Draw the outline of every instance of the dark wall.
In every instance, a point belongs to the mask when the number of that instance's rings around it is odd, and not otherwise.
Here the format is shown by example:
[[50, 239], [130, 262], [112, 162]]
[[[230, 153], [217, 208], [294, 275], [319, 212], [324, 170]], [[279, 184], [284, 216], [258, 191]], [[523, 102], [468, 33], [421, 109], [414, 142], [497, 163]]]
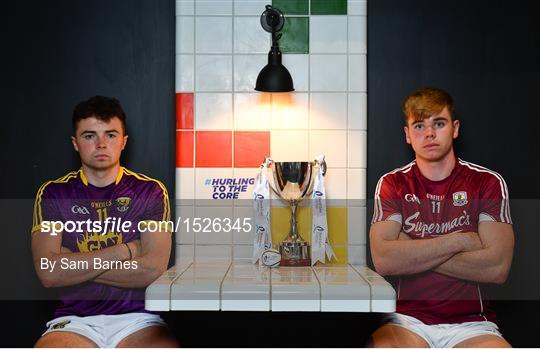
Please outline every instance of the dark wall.
[[[3, 59], [0, 89], [1, 109], [0, 195], [4, 250], [0, 259], [2, 274], [2, 346], [32, 346], [51, 315], [52, 303], [17, 301], [43, 292], [33, 273], [29, 244], [29, 234], [32, 200], [38, 187], [44, 180], [57, 177], [78, 166], [77, 158], [70, 146], [70, 116], [75, 103], [92, 95], [101, 94], [119, 97], [127, 112], [130, 138], [124, 162], [130, 168], [160, 179], [174, 194], [174, 0], [105, 0], [79, 1], [13, 1], [1, 11], [0, 30]], [[536, 105], [540, 75], [540, 31], [537, 27], [540, 17], [530, 3], [523, 1], [453, 0], [368, 0], [368, 192], [373, 193], [376, 181], [384, 173], [409, 161], [413, 155], [404, 143], [401, 126], [400, 103], [404, 96], [417, 87], [429, 85], [447, 89], [455, 98], [463, 129], [456, 148], [462, 158], [497, 170], [506, 178], [513, 200], [512, 209], [517, 239], [514, 263], [509, 283], [503, 290], [496, 289], [504, 300], [496, 303], [501, 325], [508, 339], [515, 346], [538, 346], [533, 315], [540, 311], [540, 303], [531, 301], [539, 294], [536, 222], [540, 184], [536, 179], [540, 148], [537, 134], [540, 124]], [[376, 325], [377, 317], [373, 314], [338, 314], [174, 312], [165, 316], [186, 346], [361, 346]], [[328, 330], [323, 338], [313, 337], [313, 324]], [[270, 330], [269, 338], [261, 341], [258, 331]], [[294, 335], [285, 335], [284, 330], [293, 326], [298, 329]], [[341, 326], [339, 332], [329, 328], [337, 323]]]
[[458, 155], [465, 160], [485, 166], [502, 174], [509, 187], [516, 240], [513, 265], [507, 285], [488, 288], [499, 316], [499, 323], [510, 343], [516, 346], [538, 346], [539, 340], [533, 336], [532, 314], [539, 312], [540, 274], [536, 271], [540, 265], [537, 258], [540, 241], [537, 219], [540, 209], [540, 182], [538, 176], [540, 161], [540, 113], [536, 107], [540, 80], [540, 30], [538, 24], [540, 17], [532, 1], [452, 0], [445, 1], [415, 0], [368, 0], [368, 192], [372, 199], [377, 181], [381, 175], [412, 160], [414, 154], [405, 143], [402, 126], [401, 101], [413, 90], [420, 87], [431, 86], [442, 88], [450, 92], [454, 98], [462, 129], [456, 145]]
[[0, 14], [0, 29], [2, 60], [0, 79], [1, 120], [0, 137], [2, 148], [0, 152], [0, 217], [2, 221], [3, 251], [0, 255], [0, 268], [3, 282], [0, 288], [0, 310], [7, 317], [2, 321], [1, 346], [33, 346], [52, 314], [53, 303], [25, 300], [50, 297], [38, 282], [33, 270], [30, 248], [30, 234], [33, 199], [38, 188], [46, 180], [57, 178], [81, 165], [71, 145], [71, 114], [76, 103], [95, 95], [114, 96], [120, 100], [127, 114], [129, 141], [122, 159], [126, 167], [163, 181], [174, 198], [174, 74], [175, 2], [171, 0], [96, 0], [86, 1], [56, 0], [52, 1], [12, 1], [4, 4]]

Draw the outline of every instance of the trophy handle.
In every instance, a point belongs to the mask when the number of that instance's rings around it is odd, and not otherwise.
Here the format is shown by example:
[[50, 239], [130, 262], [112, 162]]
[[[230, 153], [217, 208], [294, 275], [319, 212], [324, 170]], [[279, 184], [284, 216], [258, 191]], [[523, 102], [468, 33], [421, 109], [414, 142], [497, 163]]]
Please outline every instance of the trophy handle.
[[[261, 166], [262, 169], [268, 170], [270, 167], [274, 162], [274, 160], [273, 159], [269, 157], [265, 157], [263, 162]], [[280, 196], [278, 192], [274, 189], [274, 186], [269, 183], [270, 184], [269, 186], [272, 192], [279, 198]], [[273, 172], [271, 176], [268, 176], [270, 183], [270, 177], [271, 177], [271, 182], [275, 182], [275, 178], [273, 177]]]

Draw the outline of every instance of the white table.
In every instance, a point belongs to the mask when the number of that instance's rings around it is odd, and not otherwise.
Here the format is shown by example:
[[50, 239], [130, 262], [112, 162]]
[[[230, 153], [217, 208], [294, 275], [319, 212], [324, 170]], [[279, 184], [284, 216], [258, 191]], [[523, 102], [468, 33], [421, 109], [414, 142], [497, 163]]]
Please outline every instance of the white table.
[[394, 312], [396, 296], [394, 289], [384, 278], [365, 266], [355, 265], [337, 265], [306, 267], [289, 267], [269, 268], [252, 264], [247, 260], [231, 260], [210, 259], [191, 262], [181, 262], [168, 270], [146, 289], [146, 309], [156, 311], [195, 310], [252, 311], [311, 311], [334, 312]]

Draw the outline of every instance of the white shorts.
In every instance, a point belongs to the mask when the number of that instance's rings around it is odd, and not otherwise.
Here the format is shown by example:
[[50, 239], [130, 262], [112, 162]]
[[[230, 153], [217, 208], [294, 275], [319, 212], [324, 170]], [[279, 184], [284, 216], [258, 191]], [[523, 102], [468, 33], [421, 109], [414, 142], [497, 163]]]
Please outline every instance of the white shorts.
[[154, 314], [142, 313], [129, 313], [117, 315], [101, 315], [81, 317], [77, 316], [67, 316], [59, 317], [47, 323], [47, 329], [42, 336], [52, 332], [64, 331], [73, 332], [88, 338], [94, 342], [98, 347], [116, 347], [120, 341], [129, 335], [137, 331], [150, 326], [167, 326], [160, 316]]
[[428, 325], [413, 317], [407, 315], [396, 313], [385, 315], [384, 320], [385, 324], [391, 324], [403, 327], [413, 332], [418, 335], [426, 341], [430, 347], [447, 348], [452, 348], [461, 342], [474, 337], [482, 335], [495, 335], [503, 338], [495, 323], [488, 321], [483, 321], [467, 322], [455, 324], [450, 324]]

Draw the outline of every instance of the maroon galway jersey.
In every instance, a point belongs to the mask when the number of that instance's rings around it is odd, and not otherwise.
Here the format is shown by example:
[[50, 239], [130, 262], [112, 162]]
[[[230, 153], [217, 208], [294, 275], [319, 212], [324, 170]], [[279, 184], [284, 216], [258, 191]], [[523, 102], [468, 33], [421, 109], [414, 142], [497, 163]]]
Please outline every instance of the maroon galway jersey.
[[[381, 221], [392, 220], [401, 224], [401, 230], [413, 239], [435, 238], [454, 232], [478, 232], [478, 226], [480, 221], [490, 221], [512, 224], [510, 213], [508, 191], [505, 181], [499, 174], [483, 167], [458, 159], [455, 167], [446, 179], [439, 181], [431, 181], [421, 174], [415, 161], [382, 176], [377, 185], [375, 195], [374, 213], [372, 224]], [[400, 277], [397, 292], [397, 312], [412, 316], [427, 324], [458, 323], [473, 321], [495, 321], [495, 313], [488, 308], [488, 302], [482, 299], [482, 294], [478, 283], [451, 277], [432, 271], [427, 271], [422, 273]]]

